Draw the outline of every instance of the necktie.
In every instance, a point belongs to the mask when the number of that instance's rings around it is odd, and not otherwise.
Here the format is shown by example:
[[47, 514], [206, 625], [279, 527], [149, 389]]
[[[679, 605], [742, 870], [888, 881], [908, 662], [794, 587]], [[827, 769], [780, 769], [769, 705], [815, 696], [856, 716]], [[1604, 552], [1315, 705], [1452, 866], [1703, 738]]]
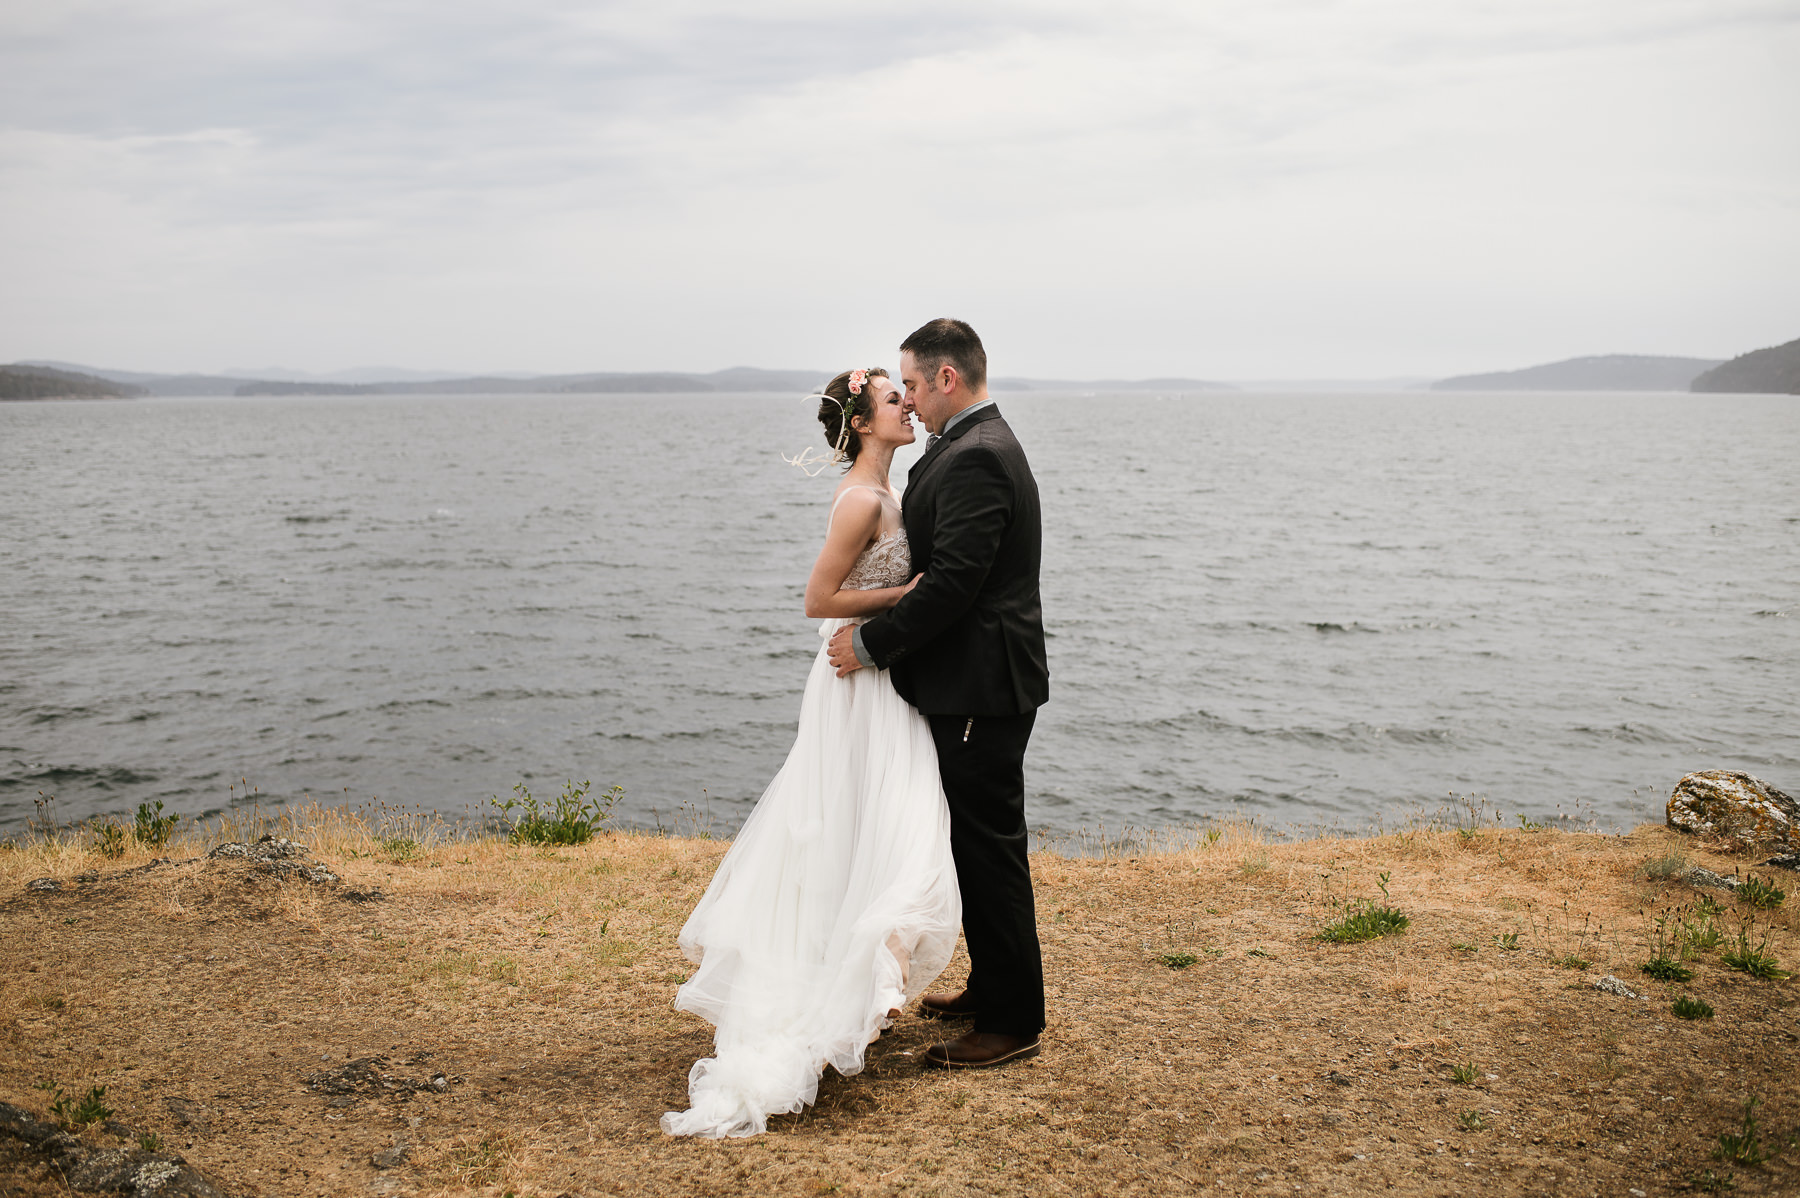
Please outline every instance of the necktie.
[[929, 434], [927, 439], [926, 448], [928, 452], [931, 448], [940, 438], [940, 434]]

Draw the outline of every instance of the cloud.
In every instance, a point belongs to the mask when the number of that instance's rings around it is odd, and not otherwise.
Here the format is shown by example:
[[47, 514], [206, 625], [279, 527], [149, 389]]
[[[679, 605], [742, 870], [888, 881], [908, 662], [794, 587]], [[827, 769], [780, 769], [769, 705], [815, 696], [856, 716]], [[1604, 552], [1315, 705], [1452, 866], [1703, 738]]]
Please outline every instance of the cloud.
[[1774, 337], [1798, 298], [1800, 166], [1784, 123], [1800, 94], [1785, 66], [1800, 50], [1800, 13], [1772, 3], [1470, 3], [950, 4], [326, 3], [289, 6], [147, 0], [13, 8], [0, 61], [0, 246], [23, 282], [0, 300], [0, 352], [169, 368], [276, 359], [321, 369], [397, 358], [456, 368], [632, 368], [835, 362], [846, 345], [885, 347], [924, 316], [954, 310], [1004, 334], [1022, 371], [1097, 374], [1445, 371], [1605, 350], [1721, 353]]

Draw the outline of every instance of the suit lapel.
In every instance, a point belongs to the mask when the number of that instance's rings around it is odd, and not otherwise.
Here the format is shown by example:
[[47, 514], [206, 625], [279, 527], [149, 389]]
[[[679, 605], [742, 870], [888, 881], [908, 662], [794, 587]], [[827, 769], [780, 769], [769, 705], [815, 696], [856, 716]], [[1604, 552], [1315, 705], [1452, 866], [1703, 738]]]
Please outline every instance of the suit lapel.
[[955, 441], [976, 425], [990, 419], [1000, 418], [997, 405], [990, 405], [960, 421], [948, 432], [938, 439], [909, 471], [906, 493], [910, 494], [915, 486], [920, 482], [930, 466], [944, 453], [949, 443]]

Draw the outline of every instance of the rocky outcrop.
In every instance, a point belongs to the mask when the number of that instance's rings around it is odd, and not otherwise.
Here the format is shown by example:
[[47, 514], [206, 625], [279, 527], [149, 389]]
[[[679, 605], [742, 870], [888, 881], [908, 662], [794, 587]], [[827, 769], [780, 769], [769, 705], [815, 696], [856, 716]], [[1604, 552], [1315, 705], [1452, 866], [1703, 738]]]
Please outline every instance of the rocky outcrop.
[[[0, 1135], [16, 1142], [28, 1153], [48, 1162], [75, 1192], [130, 1195], [134, 1198], [225, 1198], [225, 1191], [185, 1162], [179, 1154], [133, 1147], [107, 1147], [84, 1140], [11, 1104], [0, 1102]], [[107, 1131], [128, 1138], [129, 1130], [110, 1123]]]
[[340, 881], [337, 875], [323, 866], [303, 863], [295, 859], [309, 855], [308, 846], [287, 839], [266, 835], [254, 842], [228, 842], [215, 847], [206, 854], [210, 860], [233, 859], [250, 861], [256, 871], [284, 878], [296, 878], [315, 883], [334, 884]]
[[1678, 831], [1711, 837], [1743, 845], [1786, 849], [1796, 846], [1796, 831], [1800, 826], [1800, 803], [1776, 788], [1746, 773], [1731, 771], [1704, 771], [1689, 774], [1680, 780], [1667, 804], [1666, 823]]

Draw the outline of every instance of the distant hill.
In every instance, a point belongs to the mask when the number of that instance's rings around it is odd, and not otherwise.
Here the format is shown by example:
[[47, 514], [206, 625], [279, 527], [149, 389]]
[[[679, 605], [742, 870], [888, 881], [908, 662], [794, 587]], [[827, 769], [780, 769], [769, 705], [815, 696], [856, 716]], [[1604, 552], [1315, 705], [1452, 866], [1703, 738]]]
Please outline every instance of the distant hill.
[[147, 394], [143, 388], [80, 372], [26, 364], [0, 365], [0, 400], [79, 399], [130, 398]]
[[1800, 339], [1779, 346], [1757, 350], [1742, 355], [1705, 372], [1693, 381], [1691, 388], [1694, 392], [1759, 393], [1800, 394]]
[[989, 384], [990, 390], [996, 392], [1040, 391], [1049, 392], [1079, 392], [1083, 393], [1117, 391], [1188, 392], [1203, 391], [1235, 391], [1239, 388], [1226, 383], [1188, 378], [1162, 378], [1131, 380], [1066, 380], [1011, 377], [994, 377]]
[[1431, 383], [1432, 391], [1686, 391], [1698, 375], [1720, 364], [1719, 360], [1633, 355], [1602, 355], [1576, 358], [1512, 371], [1456, 376]]

